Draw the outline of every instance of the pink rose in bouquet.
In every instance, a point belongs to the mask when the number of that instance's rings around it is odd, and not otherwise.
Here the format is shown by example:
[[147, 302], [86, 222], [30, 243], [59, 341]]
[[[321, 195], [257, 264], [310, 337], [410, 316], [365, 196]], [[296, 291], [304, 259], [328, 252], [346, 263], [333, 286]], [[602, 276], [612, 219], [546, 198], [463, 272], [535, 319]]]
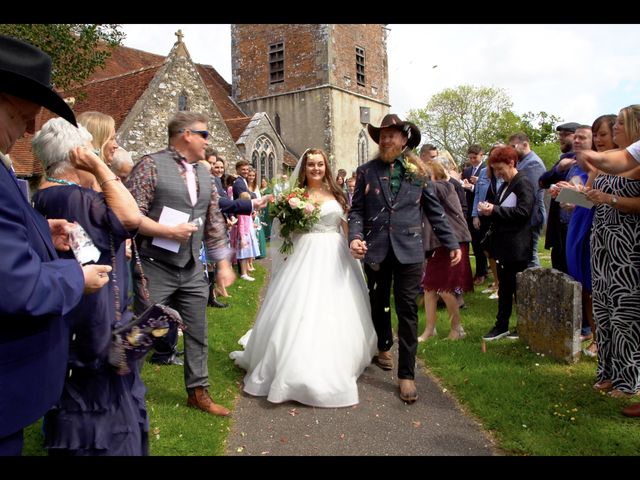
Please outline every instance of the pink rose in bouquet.
[[292, 234], [298, 232], [308, 232], [319, 219], [320, 211], [319, 205], [311, 201], [308, 194], [305, 189], [299, 188], [294, 188], [277, 195], [269, 210], [269, 214], [273, 219], [277, 218], [280, 223], [280, 234], [283, 239], [283, 243], [279, 250], [283, 254], [291, 254], [293, 250]]

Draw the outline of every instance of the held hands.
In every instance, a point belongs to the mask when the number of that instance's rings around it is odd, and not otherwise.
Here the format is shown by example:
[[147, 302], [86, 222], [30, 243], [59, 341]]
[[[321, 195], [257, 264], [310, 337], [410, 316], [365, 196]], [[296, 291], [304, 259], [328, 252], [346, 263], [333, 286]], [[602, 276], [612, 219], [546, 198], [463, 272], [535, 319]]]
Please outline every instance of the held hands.
[[367, 246], [365, 241], [358, 239], [353, 239], [350, 245], [350, 249], [352, 256], [356, 259], [363, 259], [367, 251]]
[[112, 267], [108, 265], [92, 264], [89, 264], [82, 266], [84, 277], [84, 294], [90, 294], [96, 292], [105, 285], [109, 281], [109, 277], [108, 273], [112, 271]]

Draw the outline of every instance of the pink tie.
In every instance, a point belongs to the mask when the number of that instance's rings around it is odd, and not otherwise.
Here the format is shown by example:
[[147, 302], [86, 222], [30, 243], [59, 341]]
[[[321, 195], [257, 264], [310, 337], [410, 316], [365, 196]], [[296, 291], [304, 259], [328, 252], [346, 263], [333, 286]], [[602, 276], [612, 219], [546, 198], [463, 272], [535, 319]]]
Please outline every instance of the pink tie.
[[187, 189], [188, 189], [192, 205], [195, 205], [197, 201], [197, 191], [195, 175], [193, 171], [193, 165], [183, 160], [182, 162], [185, 168], [186, 173], [186, 177]]

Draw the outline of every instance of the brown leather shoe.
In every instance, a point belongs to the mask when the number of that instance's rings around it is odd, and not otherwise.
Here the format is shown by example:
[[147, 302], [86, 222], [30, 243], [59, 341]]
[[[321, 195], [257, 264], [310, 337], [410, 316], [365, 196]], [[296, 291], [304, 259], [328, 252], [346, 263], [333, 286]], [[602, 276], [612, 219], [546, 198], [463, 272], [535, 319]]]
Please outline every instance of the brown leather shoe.
[[222, 416], [226, 416], [230, 415], [230, 411], [226, 408], [220, 405], [214, 403], [209, 394], [207, 388], [203, 387], [195, 387], [188, 397], [187, 406], [199, 409], [213, 415]]
[[390, 351], [379, 351], [377, 355], [373, 358], [373, 362], [383, 370], [392, 370], [394, 366], [392, 356]]
[[405, 402], [410, 403], [414, 403], [418, 398], [417, 390], [414, 379], [399, 379], [400, 398]]
[[622, 414], [629, 417], [640, 417], [640, 403], [634, 403], [622, 409]]

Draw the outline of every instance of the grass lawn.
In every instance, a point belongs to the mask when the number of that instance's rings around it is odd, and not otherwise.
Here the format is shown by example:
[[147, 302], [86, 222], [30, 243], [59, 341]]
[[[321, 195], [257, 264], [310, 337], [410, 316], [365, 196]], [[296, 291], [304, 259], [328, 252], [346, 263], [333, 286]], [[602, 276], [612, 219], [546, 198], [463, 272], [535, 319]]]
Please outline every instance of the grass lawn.
[[[441, 380], [441, 384], [494, 435], [499, 445], [507, 454], [520, 455], [637, 455], [640, 450], [640, 431], [637, 419], [622, 417], [620, 410], [630, 400], [612, 399], [591, 389], [595, 379], [596, 359], [583, 357], [578, 363], [571, 365], [563, 364], [531, 351], [519, 340], [502, 339], [486, 343], [486, 354], [482, 350], [482, 336], [493, 326], [497, 309], [497, 300], [489, 300], [488, 295], [479, 293], [491, 282], [487, 281], [483, 287], [476, 287], [476, 293], [465, 294], [466, 309], [461, 310], [462, 323], [468, 335], [462, 340], [453, 342], [446, 339], [450, 326], [446, 309], [438, 309], [437, 336], [419, 345], [418, 355], [425, 363], [430, 372]], [[550, 267], [549, 252], [540, 248], [542, 266]], [[424, 329], [424, 309], [420, 315], [419, 333]], [[515, 307], [510, 326], [515, 327]], [[540, 238], [540, 245], [544, 245], [544, 238]]]
[[[623, 417], [619, 411], [629, 400], [611, 399], [593, 390], [596, 363], [595, 359], [584, 359], [573, 365], [562, 364], [531, 352], [521, 341], [504, 339], [487, 343], [486, 353], [481, 350], [481, 336], [493, 326], [498, 302], [479, 292], [488, 285], [488, 281], [477, 292], [465, 295], [467, 308], [462, 310], [462, 323], [467, 333], [466, 339], [453, 342], [445, 339], [449, 331], [449, 324], [445, 309], [438, 309], [437, 336], [419, 346], [418, 354], [432, 374], [438, 377], [443, 387], [459, 400], [460, 404], [491, 432], [502, 450], [509, 455], [637, 455], [640, 450], [640, 430], [638, 420]], [[147, 401], [151, 427], [150, 442], [152, 455], [224, 455], [226, 437], [233, 419], [214, 417], [185, 407], [186, 398], [181, 366], [158, 367], [147, 364], [142, 373], [148, 390]], [[243, 374], [228, 357], [229, 352], [238, 348], [237, 340], [251, 325], [258, 309], [259, 291], [265, 280], [266, 269], [257, 261], [256, 282], [237, 281], [229, 290], [231, 307], [226, 309], [208, 309], [209, 325], [209, 368], [211, 383], [210, 391], [215, 401], [232, 408]], [[44, 455], [39, 423], [26, 430], [25, 455]], [[549, 252], [541, 249], [543, 266], [549, 266]], [[420, 333], [424, 327], [424, 309], [420, 313]]]

